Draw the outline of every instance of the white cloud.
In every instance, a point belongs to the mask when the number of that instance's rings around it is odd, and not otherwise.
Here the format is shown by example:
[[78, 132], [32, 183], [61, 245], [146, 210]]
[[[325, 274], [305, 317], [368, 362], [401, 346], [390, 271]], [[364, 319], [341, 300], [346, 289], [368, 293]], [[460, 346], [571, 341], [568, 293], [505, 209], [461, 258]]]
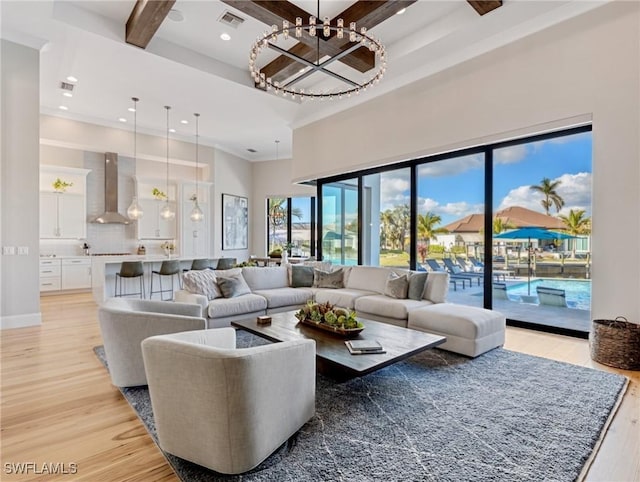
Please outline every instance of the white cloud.
[[517, 163], [526, 157], [528, 150], [526, 144], [522, 144], [498, 149], [494, 150], [494, 164], [513, 164]]
[[409, 204], [410, 200], [409, 195], [410, 188], [409, 172], [404, 175], [398, 175], [394, 177], [381, 176], [380, 195], [380, 200], [381, 210], [391, 209], [398, 205], [405, 204]]
[[420, 177], [427, 176], [432, 177], [451, 176], [463, 173], [469, 170], [476, 169], [480, 169], [484, 167], [484, 156], [481, 154], [475, 154], [462, 157], [427, 163], [418, 167], [418, 176]]
[[[561, 183], [557, 189], [558, 194], [565, 200], [565, 207], [559, 212], [566, 215], [570, 209], [584, 209], [589, 216], [591, 211], [591, 191], [592, 177], [591, 173], [584, 172], [575, 174], [565, 174], [553, 180], [554, 181], [559, 180]], [[544, 212], [541, 203], [543, 197], [541, 193], [531, 190], [529, 185], [524, 185], [511, 190], [503, 199], [497, 210], [512, 206], [520, 206], [540, 212]], [[553, 208], [551, 214], [555, 214]]]
[[418, 201], [418, 213], [432, 212], [443, 217], [453, 217], [456, 219], [462, 218], [468, 215], [484, 212], [484, 204], [470, 204], [466, 202], [462, 202], [448, 203], [443, 205], [430, 198], [420, 198]]

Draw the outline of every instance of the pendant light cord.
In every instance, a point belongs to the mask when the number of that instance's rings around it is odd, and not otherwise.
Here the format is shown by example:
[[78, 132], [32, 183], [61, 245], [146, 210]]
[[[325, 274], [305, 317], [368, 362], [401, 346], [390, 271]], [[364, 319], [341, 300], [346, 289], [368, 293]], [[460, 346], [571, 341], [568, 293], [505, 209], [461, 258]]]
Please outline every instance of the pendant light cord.
[[[134, 168], [137, 169], [137, 103], [140, 99], [136, 97], [132, 97], [134, 104]], [[134, 196], [137, 197], [137, 183], [134, 183]]]
[[168, 205], [169, 197], [168, 192], [169, 192], [168, 188], [169, 168], [169, 110], [172, 108], [169, 106], [165, 106], [166, 112], [167, 131], [165, 132], [167, 133], [166, 140], [166, 150], [167, 154], [166, 163], [166, 185], [167, 199], [167, 203]]
[[196, 154], [195, 158], [196, 162], [195, 176], [196, 184], [196, 205], [198, 205], [199, 196], [198, 187], [198, 179], [199, 175], [198, 171], [199, 149], [199, 118], [200, 114], [198, 113], [193, 114], [196, 118]]

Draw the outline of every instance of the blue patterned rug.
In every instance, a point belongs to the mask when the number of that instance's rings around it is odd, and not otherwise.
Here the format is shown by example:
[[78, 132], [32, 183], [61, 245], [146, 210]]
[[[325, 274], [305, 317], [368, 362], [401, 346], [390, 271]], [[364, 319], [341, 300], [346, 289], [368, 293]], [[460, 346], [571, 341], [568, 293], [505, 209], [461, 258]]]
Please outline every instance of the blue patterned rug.
[[[495, 350], [473, 359], [434, 349], [361, 378], [340, 384], [321, 375], [317, 377], [316, 414], [298, 433], [255, 469], [240, 476], [225, 476], [166, 453], [166, 457], [180, 479], [185, 482], [214, 481], [530, 481], [572, 481], [580, 479], [627, 385], [627, 379], [622, 376], [500, 349]], [[123, 394], [157, 442], [151, 405], [146, 387], [122, 388]], [[268, 342], [243, 331], [238, 331], [238, 347], [245, 347]], [[103, 347], [95, 347], [96, 354], [105, 364]]]

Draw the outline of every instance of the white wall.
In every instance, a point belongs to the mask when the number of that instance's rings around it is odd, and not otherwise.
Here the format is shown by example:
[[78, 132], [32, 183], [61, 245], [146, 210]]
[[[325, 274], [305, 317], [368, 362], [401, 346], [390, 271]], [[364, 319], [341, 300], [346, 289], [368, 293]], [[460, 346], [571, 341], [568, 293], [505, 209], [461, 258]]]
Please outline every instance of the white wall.
[[291, 158], [271, 161], [252, 163], [253, 193], [251, 201], [252, 213], [251, 230], [250, 234], [252, 238], [252, 249], [251, 254], [258, 256], [267, 256], [267, 241], [266, 199], [276, 197], [316, 196], [316, 187], [291, 183], [292, 163]]
[[0, 292], [0, 329], [41, 324], [39, 298], [39, 199], [32, 194], [39, 192], [39, 51], [2, 40], [0, 53], [1, 65], [1, 159], [0, 182], [1, 187], [0, 202], [0, 237], [2, 246], [27, 246], [29, 255], [16, 256], [2, 255], [1, 259]]
[[[256, 216], [251, 208], [252, 190], [252, 175], [250, 162], [221, 150], [216, 150], [214, 166], [213, 211], [213, 218], [212, 222], [214, 247], [213, 257], [234, 257], [240, 262], [245, 261], [251, 253], [251, 233], [254, 228], [253, 224], [256, 220]], [[230, 194], [249, 198], [249, 235], [247, 249], [237, 250], [222, 250], [222, 194]]]
[[594, 318], [608, 318], [621, 315], [640, 322], [640, 251], [637, 246], [640, 235], [640, 4], [636, 2], [613, 2], [578, 17], [351, 109], [294, 131], [294, 180], [306, 180], [416, 157], [539, 132], [552, 127], [569, 126], [593, 118], [593, 284], [592, 313]]

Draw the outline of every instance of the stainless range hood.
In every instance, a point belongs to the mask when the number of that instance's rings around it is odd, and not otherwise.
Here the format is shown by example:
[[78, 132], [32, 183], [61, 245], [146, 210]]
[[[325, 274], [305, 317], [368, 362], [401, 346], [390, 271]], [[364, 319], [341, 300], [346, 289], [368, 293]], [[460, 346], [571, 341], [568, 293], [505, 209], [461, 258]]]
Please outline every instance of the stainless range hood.
[[105, 153], [105, 212], [94, 219], [90, 222], [104, 224], [130, 224], [131, 220], [125, 216], [118, 213], [118, 157], [117, 153], [108, 153]]

